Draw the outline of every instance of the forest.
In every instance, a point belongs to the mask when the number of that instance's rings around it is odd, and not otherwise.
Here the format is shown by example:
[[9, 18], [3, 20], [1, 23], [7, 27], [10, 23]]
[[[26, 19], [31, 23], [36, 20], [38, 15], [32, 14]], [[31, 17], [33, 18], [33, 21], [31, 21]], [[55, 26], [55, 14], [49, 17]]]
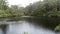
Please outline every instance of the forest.
[[38, 17], [42, 17], [42, 20], [44, 16], [46, 18], [44, 20], [48, 22], [44, 25], [49, 24], [51, 26], [53, 26], [51, 27], [55, 29], [54, 30], [60, 31], [60, 0], [47, 0], [39, 1], [34, 3], [30, 3], [28, 6], [24, 7], [20, 7], [17, 5], [11, 5], [9, 8], [8, 4], [9, 5], [7, 1], [8, 0], [0, 0], [0, 17], [4, 18], [8, 17], [7, 18], [11, 17], [15, 17], [28, 16]]

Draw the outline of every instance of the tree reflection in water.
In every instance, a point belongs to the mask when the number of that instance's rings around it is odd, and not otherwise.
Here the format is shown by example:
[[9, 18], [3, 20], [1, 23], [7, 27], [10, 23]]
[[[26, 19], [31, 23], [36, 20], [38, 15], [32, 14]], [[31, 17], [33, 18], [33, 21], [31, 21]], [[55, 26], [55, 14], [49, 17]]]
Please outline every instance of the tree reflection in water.
[[7, 24], [1, 24], [0, 27], [2, 30], [3, 34], [6, 34]]

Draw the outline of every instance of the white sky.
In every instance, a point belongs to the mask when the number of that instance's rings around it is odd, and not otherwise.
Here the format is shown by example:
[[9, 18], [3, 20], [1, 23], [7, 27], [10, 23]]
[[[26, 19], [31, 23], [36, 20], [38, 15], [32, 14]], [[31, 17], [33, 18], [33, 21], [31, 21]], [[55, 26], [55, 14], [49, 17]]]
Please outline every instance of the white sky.
[[8, 0], [9, 5], [19, 5], [24, 7], [30, 4], [31, 3], [33, 3], [38, 1], [40, 0]]

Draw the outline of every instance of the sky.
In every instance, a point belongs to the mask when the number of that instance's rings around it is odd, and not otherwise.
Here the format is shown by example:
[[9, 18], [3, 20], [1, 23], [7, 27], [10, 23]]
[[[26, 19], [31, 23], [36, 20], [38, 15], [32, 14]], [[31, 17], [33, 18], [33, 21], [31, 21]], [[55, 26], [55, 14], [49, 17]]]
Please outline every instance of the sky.
[[14, 5], [18, 5], [24, 7], [25, 7], [31, 3], [33, 3], [41, 0], [7, 0], [9, 4], [9, 6]]

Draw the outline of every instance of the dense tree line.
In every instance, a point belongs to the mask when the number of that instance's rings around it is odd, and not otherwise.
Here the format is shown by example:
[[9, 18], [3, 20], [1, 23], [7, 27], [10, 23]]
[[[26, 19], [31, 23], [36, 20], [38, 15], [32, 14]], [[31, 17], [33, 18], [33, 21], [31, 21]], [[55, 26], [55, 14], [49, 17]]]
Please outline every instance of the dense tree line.
[[43, 0], [45, 1], [41, 1], [31, 4], [25, 8], [26, 12], [25, 13], [26, 15], [35, 16], [60, 16], [60, 0]]
[[7, 0], [0, 0], [0, 17], [12, 17], [13, 16], [14, 17], [23, 15], [23, 7], [19, 7], [18, 5], [13, 5], [10, 7], [9, 8]]

